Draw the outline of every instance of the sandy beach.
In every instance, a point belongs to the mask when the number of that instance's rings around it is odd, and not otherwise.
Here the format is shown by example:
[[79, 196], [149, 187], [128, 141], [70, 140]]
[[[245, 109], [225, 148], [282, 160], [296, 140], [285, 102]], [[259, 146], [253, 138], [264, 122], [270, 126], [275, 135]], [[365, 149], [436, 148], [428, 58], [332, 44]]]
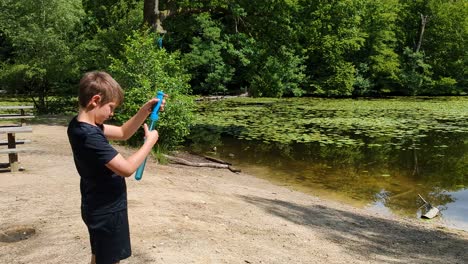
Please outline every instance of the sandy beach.
[[[122, 263], [321, 263], [468, 263], [468, 232], [445, 228], [435, 223], [397, 217], [386, 216], [294, 191], [242, 173], [237, 174], [225, 169], [197, 168], [171, 164], [159, 165], [149, 158], [142, 180], [137, 182], [133, 177], [127, 179], [129, 206], [129, 218], [133, 255]], [[17, 138], [31, 139], [30, 147], [41, 152], [19, 154], [20, 165], [26, 170], [16, 173], [6, 172], [0, 173], [0, 263], [10, 264], [29, 263], [89, 263], [90, 253], [87, 230], [81, 219], [80, 209], [79, 177], [76, 171], [66, 133], [66, 126], [51, 119], [47, 123], [33, 124], [33, 134], [18, 134]], [[26, 239], [15, 242], [8, 238], [16, 229], [31, 235]], [[126, 157], [133, 150], [120, 146], [117, 148]], [[7, 162], [7, 155], [3, 155], [2, 162]]]

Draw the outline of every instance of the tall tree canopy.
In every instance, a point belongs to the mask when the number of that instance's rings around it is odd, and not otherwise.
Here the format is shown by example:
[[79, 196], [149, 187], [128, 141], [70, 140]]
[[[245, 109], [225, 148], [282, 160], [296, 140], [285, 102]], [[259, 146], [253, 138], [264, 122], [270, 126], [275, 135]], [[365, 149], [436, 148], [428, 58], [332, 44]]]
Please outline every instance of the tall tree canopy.
[[30, 94], [42, 109], [47, 109], [47, 95], [67, 93], [83, 72], [96, 69], [108, 69], [112, 58], [125, 59], [124, 47], [136, 31], [144, 32], [149, 27], [154, 33], [154, 49], [163, 48], [169, 53], [180, 52], [180, 66], [188, 71], [193, 94], [233, 94], [247, 92], [254, 96], [366, 96], [431, 94], [432, 95], [467, 94], [468, 42], [468, 2], [464, 0], [445, 1], [441, 0], [416, 0], [412, 1], [394, 0], [257, 0], [253, 2], [244, 0], [142, 0], [68, 1], [60, 0], [22, 1], [0, 0], [0, 56], [1, 62], [0, 87], [19, 93]]
[[29, 94], [34, 101], [39, 111], [47, 111], [47, 96], [63, 89], [63, 85], [76, 74], [77, 69], [73, 59], [72, 46], [74, 31], [84, 15], [80, 0], [46, 0], [40, 1], [26, 0], [22, 1], [0, 0], [0, 33], [3, 43], [8, 51], [8, 55], [3, 54], [2, 69], [0, 76], [3, 88], [12, 92]]

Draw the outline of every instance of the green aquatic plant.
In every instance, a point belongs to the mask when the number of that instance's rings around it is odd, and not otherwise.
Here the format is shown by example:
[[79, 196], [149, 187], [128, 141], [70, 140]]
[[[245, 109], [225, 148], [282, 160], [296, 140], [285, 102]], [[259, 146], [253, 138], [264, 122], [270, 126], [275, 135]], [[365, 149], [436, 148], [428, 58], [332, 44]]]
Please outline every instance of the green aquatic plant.
[[[413, 139], [417, 140], [426, 136], [429, 131], [437, 131], [447, 133], [468, 133], [468, 100], [464, 98], [442, 98], [429, 100], [400, 98], [394, 99], [371, 100], [298, 98], [288, 99], [278, 99], [264, 98], [260, 99], [246, 98], [236, 99], [215, 102], [202, 103], [197, 113], [196, 124], [214, 125], [224, 129], [227, 134], [246, 140], [258, 140], [266, 142], [280, 142], [285, 144], [318, 142], [322, 144], [349, 145], [364, 145], [363, 138], [374, 138], [384, 139], [382, 143], [369, 145], [373, 147], [378, 147], [384, 144], [390, 144], [396, 147], [405, 139]], [[231, 130], [232, 126], [243, 129]]]

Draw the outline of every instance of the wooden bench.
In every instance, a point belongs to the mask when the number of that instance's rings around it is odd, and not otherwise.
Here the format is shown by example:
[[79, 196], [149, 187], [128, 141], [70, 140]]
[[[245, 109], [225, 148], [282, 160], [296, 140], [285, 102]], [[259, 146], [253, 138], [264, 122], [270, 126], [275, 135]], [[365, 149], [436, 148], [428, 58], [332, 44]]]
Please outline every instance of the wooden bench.
[[20, 106], [14, 105], [16, 106], [0, 106], [0, 110], [21, 110], [24, 115], [24, 110], [27, 109], [34, 109], [34, 106], [30, 105], [26, 105]]
[[[0, 114], [0, 120], [22, 120], [18, 127], [18, 125], [6, 125], [0, 126], [0, 134], [7, 134], [7, 140], [0, 140], [0, 146], [9, 146], [5, 149], [0, 149], [0, 154], [8, 154], [9, 167], [12, 172], [15, 172], [19, 170], [18, 159], [18, 153], [21, 153], [33, 151], [33, 149], [25, 148], [17, 148], [17, 145], [22, 145], [31, 142], [31, 140], [16, 140], [16, 134], [21, 133], [32, 133], [32, 127], [28, 126], [22, 126], [24, 119], [29, 118], [33, 118], [35, 117], [31, 114], [24, 113], [26, 109], [33, 109], [33, 106], [0, 106], [0, 111], [5, 111], [6, 110], [10, 112], [5, 114]], [[19, 113], [11, 113], [11, 111], [18, 111], [19, 109]]]
[[27, 113], [27, 110], [31, 111], [34, 107], [35, 106], [28, 105], [24, 105], [22, 106], [0, 106], [0, 121], [11, 120], [20, 120], [20, 124], [18, 125], [22, 125], [25, 121], [25, 119], [31, 119], [36, 117], [31, 113]]
[[[19, 139], [21, 140], [16, 140], [16, 145], [27, 144], [27, 143], [31, 143], [31, 140], [25, 140]], [[0, 146], [7, 146], [8, 144], [8, 140], [0, 140]]]
[[0, 150], [0, 154], [11, 154], [22, 153], [34, 151], [34, 149], [28, 148], [23, 148], [19, 149], [15, 148], [13, 149], [2, 149]]

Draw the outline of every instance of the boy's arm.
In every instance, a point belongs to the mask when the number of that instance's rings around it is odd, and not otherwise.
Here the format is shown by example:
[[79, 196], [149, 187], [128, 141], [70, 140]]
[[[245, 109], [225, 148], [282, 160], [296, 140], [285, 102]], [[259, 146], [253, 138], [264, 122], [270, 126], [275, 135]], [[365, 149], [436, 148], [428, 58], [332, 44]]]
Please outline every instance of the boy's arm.
[[[138, 129], [143, 123], [151, 112], [154, 106], [159, 100], [155, 98], [153, 98], [144, 104], [136, 114], [121, 126], [117, 126], [104, 124], [104, 134], [108, 139], [113, 140], [126, 140], [130, 138]], [[163, 101], [162, 108], [165, 102]]]
[[119, 154], [106, 164], [108, 168], [117, 174], [124, 177], [129, 177], [134, 173], [150, 152], [153, 146], [158, 140], [158, 132], [155, 130], [149, 132], [148, 127], [145, 123], [144, 126], [145, 133], [146, 137], [146, 140], [142, 147], [132, 155], [126, 159], [120, 154]]

